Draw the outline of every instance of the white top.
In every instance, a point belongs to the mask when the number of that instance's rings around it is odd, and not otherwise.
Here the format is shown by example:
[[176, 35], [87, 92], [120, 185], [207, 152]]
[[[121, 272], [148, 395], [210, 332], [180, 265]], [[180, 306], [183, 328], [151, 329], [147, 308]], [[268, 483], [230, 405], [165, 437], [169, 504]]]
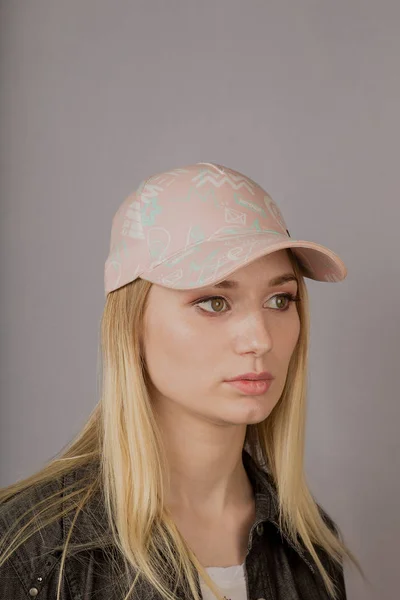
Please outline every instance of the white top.
[[[244, 562], [240, 565], [236, 565], [227, 567], [207, 567], [205, 570], [218, 587], [226, 600], [248, 600], [247, 595], [246, 583], [244, 573]], [[202, 578], [200, 578], [200, 584], [203, 597], [203, 600], [215, 600], [215, 596], [205, 584]]]

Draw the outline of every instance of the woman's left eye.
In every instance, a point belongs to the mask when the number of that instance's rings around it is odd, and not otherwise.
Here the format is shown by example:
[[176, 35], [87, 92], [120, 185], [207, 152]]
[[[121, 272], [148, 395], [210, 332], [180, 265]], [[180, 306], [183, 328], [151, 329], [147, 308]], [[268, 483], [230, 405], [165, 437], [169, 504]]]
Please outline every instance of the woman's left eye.
[[[213, 314], [217, 314], [223, 312], [228, 312], [220, 310], [224, 302], [227, 303], [224, 297], [218, 296], [212, 296], [202, 300], [197, 301], [194, 305], [201, 305], [210, 302], [214, 301], [214, 306], [217, 310], [210, 311], [200, 308], [205, 312]], [[282, 294], [278, 294], [272, 297], [270, 300], [277, 299], [283, 299], [288, 302], [286, 304], [283, 308], [277, 307], [278, 312], [284, 312], [289, 309], [292, 302], [299, 302], [299, 297], [289, 293], [284, 293]]]

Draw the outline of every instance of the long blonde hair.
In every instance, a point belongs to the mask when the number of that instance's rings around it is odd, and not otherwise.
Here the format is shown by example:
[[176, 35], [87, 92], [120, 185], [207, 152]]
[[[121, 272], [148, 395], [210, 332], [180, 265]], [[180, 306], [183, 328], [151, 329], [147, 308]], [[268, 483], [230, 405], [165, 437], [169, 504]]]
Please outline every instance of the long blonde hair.
[[[219, 600], [222, 596], [179, 531], [165, 503], [164, 491], [169, 473], [161, 435], [151, 407], [148, 377], [142, 351], [142, 328], [148, 294], [152, 284], [140, 278], [107, 295], [101, 322], [101, 397], [82, 430], [60, 454], [52, 459], [39, 472], [0, 490], [0, 516], [10, 503], [39, 486], [58, 480], [82, 467], [90, 467], [91, 477], [82, 479], [68, 490], [64, 488], [65, 500], [71, 499], [70, 507], [62, 510], [60, 497], [54, 495], [43, 498], [24, 515], [36, 511], [40, 518], [33, 516], [26, 527], [18, 528], [18, 521], [0, 541], [0, 566], [33, 534], [58, 519], [69, 510], [73, 513], [72, 525], [64, 545], [61, 559], [56, 600], [60, 599], [63, 571], [68, 554], [70, 535], [79, 514], [97, 492], [102, 495], [113, 542], [124, 562], [125, 588], [121, 588], [121, 600], [127, 600], [140, 579], [157, 590], [165, 600], [173, 600], [177, 597], [171, 591], [171, 573], [176, 587], [182, 585], [186, 596], [199, 600], [198, 573]], [[299, 281], [299, 301], [297, 305], [301, 325], [299, 339], [291, 359], [283, 392], [276, 406], [265, 421], [247, 427], [245, 446], [260, 467], [267, 467], [276, 485], [279, 502], [279, 525], [297, 547], [298, 535], [314, 559], [330, 596], [336, 600], [337, 588], [315, 552], [314, 544], [321, 546], [333, 561], [342, 565], [344, 557], [350, 559], [364, 577], [360, 564], [345, 544], [338, 528], [334, 534], [324, 521], [305, 481], [304, 456], [306, 407], [306, 390], [309, 338], [309, 309], [308, 292], [296, 259], [289, 249], [288, 255]], [[91, 538], [84, 547], [96, 546], [96, 539]]]

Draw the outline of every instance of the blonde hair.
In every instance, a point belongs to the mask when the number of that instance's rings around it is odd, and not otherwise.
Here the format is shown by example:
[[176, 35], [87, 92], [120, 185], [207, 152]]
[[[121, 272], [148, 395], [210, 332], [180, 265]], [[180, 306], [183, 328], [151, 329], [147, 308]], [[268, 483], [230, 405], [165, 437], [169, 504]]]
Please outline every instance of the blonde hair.
[[[70, 501], [69, 506], [62, 508], [63, 499], [54, 494], [44, 497], [22, 516], [36, 513], [24, 527], [18, 528], [19, 519], [1, 540], [0, 566], [32, 535], [68, 512], [72, 514], [72, 524], [62, 550], [56, 600], [60, 599], [63, 571], [68, 554], [71, 533], [79, 515], [96, 493], [101, 493], [113, 541], [125, 565], [124, 578], [116, 578], [115, 584], [121, 584], [121, 600], [127, 600], [140, 579], [156, 589], [165, 600], [175, 600], [170, 583], [183, 586], [185, 597], [192, 596], [199, 600], [199, 591], [195, 574], [200, 575], [219, 600], [223, 597], [180, 533], [165, 503], [164, 491], [169, 477], [161, 434], [152, 411], [148, 377], [142, 354], [142, 326], [151, 283], [138, 279], [107, 295], [101, 322], [101, 390], [100, 399], [82, 430], [60, 454], [51, 460], [38, 473], [0, 490], [1, 512], [7, 510], [10, 502], [17, 501], [20, 496], [80, 469], [89, 467], [89, 476], [80, 478], [77, 484], [64, 489], [64, 501]], [[333, 532], [326, 524], [306, 484], [304, 472], [304, 454], [309, 326], [308, 293], [298, 263], [290, 250], [288, 255], [299, 282], [299, 301], [297, 305], [301, 324], [299, 340], [291, 358], [284, 390], [276, 406], [265, 421], [247, 427], [245, 446], [261, 468], [267, 467], [275, 482], [279, 501], [279, 525], [297, 548], [299, 536], [314, 559], [330, 596], [336, 600], [337, 588], [322, 564], [313, 544], [321, 546], [335, 563], [342, 564], [344, 558], [350, 559], [364, 577], [363, 572], [356, 558], [346, 546], [338, 528]], [[80, 547], [96, 547], [97, 540], [92, 538]]]

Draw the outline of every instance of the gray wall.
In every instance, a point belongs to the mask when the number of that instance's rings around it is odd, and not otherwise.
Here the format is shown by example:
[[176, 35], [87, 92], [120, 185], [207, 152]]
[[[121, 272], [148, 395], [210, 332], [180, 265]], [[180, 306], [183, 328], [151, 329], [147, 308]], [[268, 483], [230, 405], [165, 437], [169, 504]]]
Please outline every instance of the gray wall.
[[145, 175], [194, 161], [215, 161], [242, 171], [261, 183], [280, 204], [292, 236], [321, 242], [339, 253], [349, 268], [349, 277], [338, 285], [309, 281], [312, 326], [307, 454], [307, 478], [316, 497], [337, 520], [373, 585], [366, 589], [357, 573], [346, 567], [347, 596], [352, 600], [391, 600], [398, 595], [399, 483], [399, 305], [400, 299], [398, 247], [399, 199], [400, 5], [397, 1], [347, 0], [326, 1], [150, 0], [132, 1], [70, 0], [62, 2], [12, 0], [1, 4], [1, 141], [1, 313], [0, 317], [1, 377], [1, 485], [7, 484], [38, 469], [78, 432], [98, 398], [97, 352], [99, 325], [103, 304], [103, 266], [108, 250], [111, 218], [120, 203]]

